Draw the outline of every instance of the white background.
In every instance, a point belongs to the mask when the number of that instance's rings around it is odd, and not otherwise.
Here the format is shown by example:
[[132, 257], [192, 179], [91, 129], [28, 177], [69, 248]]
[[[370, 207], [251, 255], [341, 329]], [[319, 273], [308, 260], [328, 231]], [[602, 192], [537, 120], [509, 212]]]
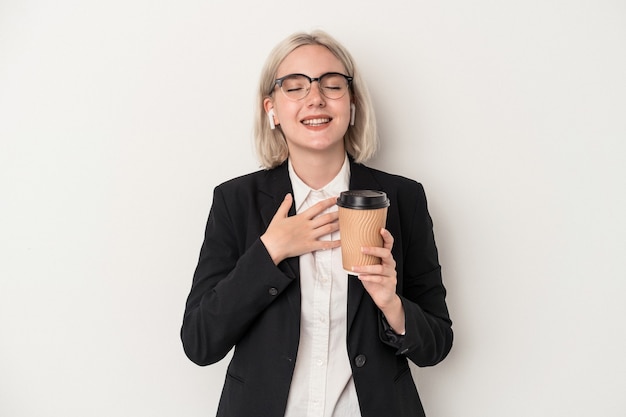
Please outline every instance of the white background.
[[450, 357], [434, 368], [414, 370], [428, 417], [623, 416], [626, 411], [626, 192], [626, 5], [622, 0], [464, 1], [286, 1], [56, 0], [0, 0], [0, 417], [65, 416], [214, 416], [226, 362], [205, 368], [195, 366], [184, 357], [178, 333], [214, 185], [258, 168], [251, 136], [254, 93], [263, 61], [275, 43], [294, 31], [322, 27], [351, 49], [369, 84], [379, 118], [382, 150], [370, 165], [419, 180], [425, 185], [445, 276], [456, 337]]

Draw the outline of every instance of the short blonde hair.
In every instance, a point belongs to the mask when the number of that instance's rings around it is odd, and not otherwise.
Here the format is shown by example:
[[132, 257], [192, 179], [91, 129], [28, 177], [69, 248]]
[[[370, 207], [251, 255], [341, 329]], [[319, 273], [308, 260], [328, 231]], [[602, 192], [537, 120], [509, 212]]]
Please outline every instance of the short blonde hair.
[[346, 48], [325, 32], [318, 30], [309, 33], [301, 32], [292, 34], [277, 45], [269, 55], [263, 68], [260, 79], [257, 101], [256, 118], [254, 126], [254, 135], [257, 154], [263, 167], [268, 169], [273, 168], [283, 163], [289, 156], [288, 149], [285, 138], [280, 128], [270, 129], [268, 118], [263, 105], [264, 100], [272, 95], [278, 68], [282, 62], [292, 51], [301, 46], [308, 45], [320, 45], [325, 47], [339, 59], [348, 73], [353, 79], [350, 92], [352, 102], [356, 105], [355, 124], [349, 126], [344, 138], [345, 147], [348, 153], [359, 163], [367, 161], [374, 155], [378, 147], [378, 139], [375, 116], [369, 93], [352, 57]]

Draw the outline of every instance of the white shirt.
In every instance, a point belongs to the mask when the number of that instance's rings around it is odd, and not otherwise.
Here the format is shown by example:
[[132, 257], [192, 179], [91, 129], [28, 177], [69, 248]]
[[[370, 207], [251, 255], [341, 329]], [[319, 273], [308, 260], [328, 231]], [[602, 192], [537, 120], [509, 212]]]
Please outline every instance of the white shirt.
[[[300, 342], [286, 410], [285, 417], [361, 417], [346, 345], [347, 333], [347, 309], [348, 277], [342, 266], [340, 247], [330, 250], [323, 250], [301, 255], [299, 259], [302, 303], [301, 310]], [[341, 192], [349, 189], [350, 167], [347, 155], [342, 168], [332, 181], [321, 189], [315, 191], [309, 187], [298, 177], [289, 160], [288, 167], [294, 194], [296, 213], [300, 213], [320, 201], [332, 197], [338, 197]], [[339, 231], [323, 236], [320, 240], [339, 240]], [[337, 206], [333, 206], [325, 212], [337, 211]]]

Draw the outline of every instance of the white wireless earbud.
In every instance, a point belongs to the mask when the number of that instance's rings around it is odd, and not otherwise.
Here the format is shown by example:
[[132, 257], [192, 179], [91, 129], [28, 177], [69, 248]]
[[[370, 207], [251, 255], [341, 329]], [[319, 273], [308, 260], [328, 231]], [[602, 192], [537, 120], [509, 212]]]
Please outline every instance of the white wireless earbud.
[[276, 126], [275, 127], [274, 117], [274, 113], [273, 109], [270, 109], [267, 113], [268, 118], [270, 127], [270, 129], [274, 130]]
[[355, 122], [355, 119], [356, 107], [354, 103], [351, 103], [350, 108], [351, 108], [350, 123], [351, 126], [354, 126]]

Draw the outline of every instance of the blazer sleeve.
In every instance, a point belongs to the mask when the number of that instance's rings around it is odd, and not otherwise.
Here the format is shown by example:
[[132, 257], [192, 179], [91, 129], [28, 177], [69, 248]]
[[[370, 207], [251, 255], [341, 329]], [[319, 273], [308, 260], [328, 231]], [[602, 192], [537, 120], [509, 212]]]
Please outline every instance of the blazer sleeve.
[[452, 325], [445, 300], [446, 290], [443, 284], [437, 249], [435, 243], [432, 221], [428, 211], [425, 193], [421, 184], [413, 183], [414, 187], [404, 196], [413, 196], [411, 204], [403, 204], [404, 213], [401, 218], [402, 228], [402, 272], [398, 279], [402, 280], [400, 295], [405, 312], [405, 333], [397, 352], [405, 355], [418, 366], [432, 366], [443, 360], [451, 350], [453, 338]]
[[[229, 200], [224, 196], [238, 193], [230, 193], [221, 187], [215, 188], [213, 202], [207, 222], [204, 240], [195, 272], [191, 289], [187, 299], [181, 332], [181, 338], [186, 355], [197, 365], [206, 365], [214, 363], [222, 359], [246, 332], [250, 325], [260, 313], [264, 311], [293, 280], [284, 273], [275, 265], [260, 238], [261, 230], [256, 238], [251, 238], [250, 228], [259, 227], [260, 221], [251, 222], [250, 218], [254, 217], [254, 207], [247, 202], [237, 201], [233, 198]], [[247, 210], [249, 218], [242, 217], [242, 207]], [[233, 213], [237, 213], [239, 217], [231, 217]]]

